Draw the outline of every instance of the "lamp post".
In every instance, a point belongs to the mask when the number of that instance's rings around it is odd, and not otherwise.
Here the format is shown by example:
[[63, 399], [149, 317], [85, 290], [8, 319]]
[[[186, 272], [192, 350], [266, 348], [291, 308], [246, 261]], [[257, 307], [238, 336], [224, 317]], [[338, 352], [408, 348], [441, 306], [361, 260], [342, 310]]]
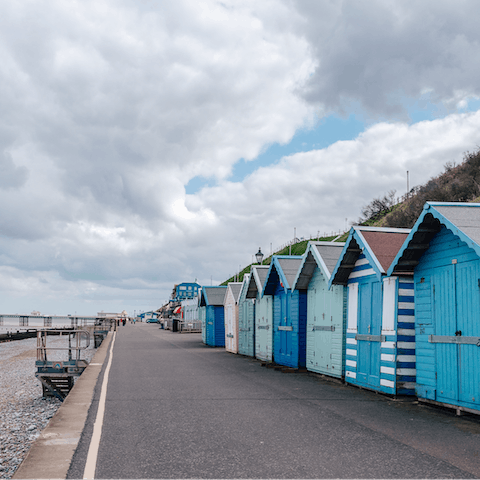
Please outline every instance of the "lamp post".
[[258, 264], [262, 264], [263, 259], [264, 255], [261, 251], [261, 249], [259, 246], [259, 250], [255, 255], [256, 259]]

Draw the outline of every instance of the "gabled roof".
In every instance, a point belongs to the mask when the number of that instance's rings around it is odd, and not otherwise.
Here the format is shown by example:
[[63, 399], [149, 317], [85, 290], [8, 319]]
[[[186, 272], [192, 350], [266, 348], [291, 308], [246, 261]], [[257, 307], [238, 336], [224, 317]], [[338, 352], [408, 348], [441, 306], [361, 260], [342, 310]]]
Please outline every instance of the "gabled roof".
[[410, 232], [410, 230], [406, 229], [375, 227], [353, 226], [350, 231], [349, 236], [329, 281], [329, 289], [332, 284], [347, 285], [348, 279], [360, 254], [364, 254], [378, 279], [385, 275], [388, 269], [405, 240]]
[[275, 291], [278, 282], [280, 282], [285, 290], [291, 289], [301, 263], [303, 258], [302, 256], [285, 256], [287, 255], [278, 256], [274, 255], [269, 269], [262, 293], [262, 297], [265, 295], [273, 295]]
[[427, 202], [421, 214], [388, 270], [388, 275], [413, 272], [421, 257], [429, 247], [430, 241], [440, 230], [443, 225], [450, 230], [471, 248], [480, 256], [480, 203], [461, 203]]
[[205, 287], [205, 285], [202, 289], [202, 294], [200, 297], [200, 306], [224, 306], [224, 300], [227, 288], [226, 286], [215, 286]]
[[251, 274], [248, 280], [246, 298], [256, 298], [258, 292], [262, 292], [265, 281], [270, 267], [267, 265], [256, 265], [251, 267]]
[[244, 274], [242, 285], [239, 297], [239, 299], [244, 298], [246, 298], [246, 295], [251, 274]]
[[241, 282], [232, 282], [228, 283], [227, 287], [232, 293], [235, 304], [239, 302], [238, 301], [242, 287], [243, 283]]
[[304, 254], [303, 259], [292, 287], [299, 290], [306, 290], [314, 273], [317, 266], [328, 281], [336, 265], [345, 244], [342, 242], [316, 242], [310, 241]]

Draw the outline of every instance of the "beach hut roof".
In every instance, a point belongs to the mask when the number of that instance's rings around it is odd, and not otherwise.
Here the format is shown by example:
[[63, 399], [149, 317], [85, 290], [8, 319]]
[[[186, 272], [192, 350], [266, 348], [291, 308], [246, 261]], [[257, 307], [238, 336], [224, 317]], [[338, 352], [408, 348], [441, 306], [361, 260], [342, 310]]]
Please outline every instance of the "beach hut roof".
[[258, 292], [262, 292], [263, 288], [269, 269], [269, 265], [255, 265], [251, 267], [251, 274], [248, 280], [246, 298], [256, 298]]
[[200, 306], [223, 306], [226, 292], [227, 288], [226, 286], [212, 286], [208, 287], [202, 287], [202, 293], [200, 302]]
[[263, 289], [262, 295], [274, 295], [277, 283], [279, 282], [285, 290], [292, 288], [293, 283], [298, 272], [303, 256], [288, 256], [286, 255], [278, 256], [273, 255], [271, 263]]
[[299, 290], [306, 290], [317, 267], [318, 267], [328, 282], [345, 244], [342, 242], [331, 242], [309, 241], [303, 259], [292, 287]]
[[349, 235], [338, 261], [330, 278], [329, 287], [333, 284], [337, 284], [346, 285], [357, 260], [361, 253], [364, 254], [378, 279], [385, 275], [392, 262], [408, 236], [411, 230], [407, 229], [376, 227], [353, 226], [350, 231]]
[[246, 294], [248, 289], [248, 287], [250, 280], [251, 274], [246, 274], [248, 273], [244, 274], [244, 275], [239, 298], [246, 298]]
[[422, 212], [388, 270], [389, 275], [393, 274], [412, 273], [424, 252], [429, 248], [429, 244], [432, 239], [440, 230], [442, 225], [449, 229], [471, 248], [480, 256], [480, 203], [463, 203], [427, 202]]
[[243, 283], [241, 282], [232, 282], [228, 283], [227, 287], [231, 290], [233, 297], [235, 303], [238, 303], [238, 299], [239, 299]]

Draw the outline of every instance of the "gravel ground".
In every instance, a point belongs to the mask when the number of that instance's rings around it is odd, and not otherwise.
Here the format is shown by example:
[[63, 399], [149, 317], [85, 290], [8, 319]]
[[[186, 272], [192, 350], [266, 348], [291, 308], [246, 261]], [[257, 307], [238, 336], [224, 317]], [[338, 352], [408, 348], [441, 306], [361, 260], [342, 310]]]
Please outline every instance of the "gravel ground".
[[[47, 425], [50, 419], [56, 412], [61, 404], [60, 400], [53, 398], [46, 399], [42, 397], [42, 387], [40, 381], [35, 378], [36, 338], [4, 343], [0, 343], [0, 479], [10, 479], [26, 455], [31, 445]], [[47, 347], [62, 347], [68, 345], [67, 337], [48, 337]], [[66, 351], [48, 352], [48, 360], [67, 360]], [[93, 338], [90, 347], [82, 353], [81, 358], [90, 361], [96, 351], [93, 347]]]

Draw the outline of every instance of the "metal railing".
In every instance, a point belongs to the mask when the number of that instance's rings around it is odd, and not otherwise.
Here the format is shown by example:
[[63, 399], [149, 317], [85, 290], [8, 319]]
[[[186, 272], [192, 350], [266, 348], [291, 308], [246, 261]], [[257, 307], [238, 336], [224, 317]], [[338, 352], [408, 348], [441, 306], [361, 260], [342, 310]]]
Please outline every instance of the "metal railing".
[[[48, 359], [47, 351], [68, 351], [68, 362], [75, 361], [76, 365], [81, 361], [80, 352], [87, 349], [90, 345], [90, 332], [83, 330], [71, 330], [67, 331], [61, 330], [50, 329], [48, 330], [39, 330], [37, 333], [37, 362], [42, 362], [47, 365]], [[47, 340], [48, 336], [56, 332], [61, 336], [68, 336], [68, 346], [62, 347], [53, 347], [47, 346]], [[85, 344], [82, 346], [82, 337], [85, 338]], [[75, 340], [75, 345], [72, 345], [72, 336]], [[75, 354], [75, 359], [72, 353], [73, 351]]]

